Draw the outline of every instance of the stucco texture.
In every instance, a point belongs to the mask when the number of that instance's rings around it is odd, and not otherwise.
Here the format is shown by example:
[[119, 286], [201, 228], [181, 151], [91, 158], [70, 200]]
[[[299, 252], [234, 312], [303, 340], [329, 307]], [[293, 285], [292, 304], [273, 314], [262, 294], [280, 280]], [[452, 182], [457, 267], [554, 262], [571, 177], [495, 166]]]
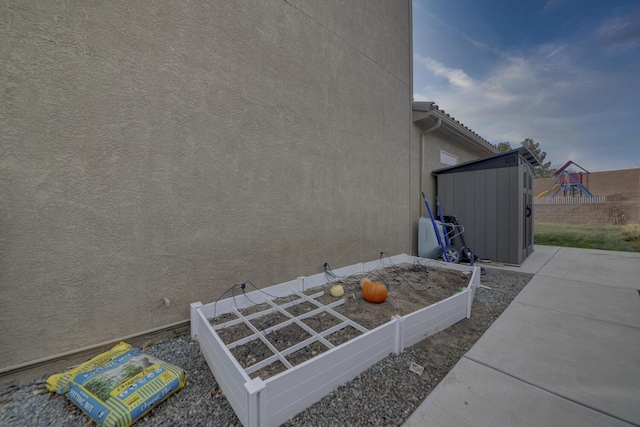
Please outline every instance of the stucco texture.
[[317, 2], [312, 0], [107, 2], [29, 1], [0, 4], [0, 80], [3, 90], [0, 112], [0, 287], [0, 370], [187, 319], [189, 302], [212, 302], [233, 284], [248, 280], [261, 287], [321, 271], [325, 261], [336, 267], [377, 258], [381, 250], [391, 254], [411, 251], [410, 165], [411, 133], [410, 1], [365, 0]]

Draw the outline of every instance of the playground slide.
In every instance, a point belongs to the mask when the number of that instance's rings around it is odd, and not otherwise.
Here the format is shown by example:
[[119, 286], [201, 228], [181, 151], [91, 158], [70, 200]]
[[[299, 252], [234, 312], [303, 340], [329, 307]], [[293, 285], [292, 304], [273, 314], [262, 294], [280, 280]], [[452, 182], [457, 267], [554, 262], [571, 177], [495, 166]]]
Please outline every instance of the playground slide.
[[541, 193], [537, 196], [536, 195], [535, 200], [538, 200], [546, 196], [549, 192], [553, 193], [559, 186], [561, 184], [556, 184], [549, 190], [547, 190]]

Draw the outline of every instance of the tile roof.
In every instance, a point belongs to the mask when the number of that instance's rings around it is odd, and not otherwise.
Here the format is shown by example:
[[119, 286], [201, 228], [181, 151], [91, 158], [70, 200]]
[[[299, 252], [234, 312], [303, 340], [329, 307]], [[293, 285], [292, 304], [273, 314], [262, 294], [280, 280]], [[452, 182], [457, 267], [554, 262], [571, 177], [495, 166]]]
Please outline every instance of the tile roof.
[[435, 102], [419, 101], [413, 101], [413, 110], [415, 111], [433, 113], [435, 117], [439, 117], [448, 121], [450, 125], [458, 128], [458, 130], [469, 134], [470, 137], [490, 148], [492, 152], [497, 153], [497, 147], [460, 122], [440, 108]]

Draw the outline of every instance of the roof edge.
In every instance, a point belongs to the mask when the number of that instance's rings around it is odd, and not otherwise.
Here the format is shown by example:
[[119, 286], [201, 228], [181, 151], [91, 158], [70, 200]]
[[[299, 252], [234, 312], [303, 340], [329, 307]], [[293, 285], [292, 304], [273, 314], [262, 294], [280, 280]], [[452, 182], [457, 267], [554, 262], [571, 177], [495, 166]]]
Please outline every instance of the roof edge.
[[463, 167], [468, 165], [498, 158], [504, 156], [512, 154], [516, 152], [526, 160], [531, 166], [535, 167], [540, 166], [540, 164], [534, 155], [525, 147], [518, 148], [503, 152], [499, 152], [498, 154], [480, 159], [476, 159], [451, 166], [432, 171], [432, 175], [437, 175], [443, 172], [454, 169]]
[[[483, 138], [478, 134], [467, 127], [440, 108], [435, 102], [427, 101], [413, 101], [413, 111], [416, 112], [428, 113], [428, 115], [419, 115], [421, 118], [414, 119], [414, 123], [423, 120], [428, 117], [433, 117], [441, 119], [443, 123], [451, 130], [458, 134], [461, 137], [485, 149], [490, 152], [495, 154], [499, 153], [496, 146]], [[418, 115], [414, 114], [414, 118]]]

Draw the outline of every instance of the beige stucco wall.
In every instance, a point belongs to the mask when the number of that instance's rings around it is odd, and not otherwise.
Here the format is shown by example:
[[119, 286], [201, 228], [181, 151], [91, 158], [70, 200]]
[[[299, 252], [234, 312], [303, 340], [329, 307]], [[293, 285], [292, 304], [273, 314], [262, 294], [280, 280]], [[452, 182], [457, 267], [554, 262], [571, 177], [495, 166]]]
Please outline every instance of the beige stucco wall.
[[[448, 131], [442, 126], [424, 135], [424, 150], [422, 154], [420, 148], [421, 136], [423, 132], [434, 127], [435, 120], [423, 120], [415, 123], [412, 128], [412, 138], [414, 142], [412, 149], [412, 181], [411, 201], [412, 223], [412, 254], [418, 256], [418, 221], [421, 216], [428, 216], [421, 194], [423, 190], [431, 208], [435, 209], [435, 197], [437, 193], [437, 179], [431, 172], [448, 167], [449, 165], [441, 163], [441, 150], [458, 157], [458, 164], [494, 155], [489, 149], [479, 149], [468, 141]], [[420, 186], [421, 155], [425, 156], [424, 161], [425, 170], [422, 177], [423, 182]]]
[[[494, 154], [486, 150], [480, 150], [475, 148], [468, 142], [461, 140], [438, 130], [425, 136], [425, 162], [426, 168], [429, 172], [449, 167], [450, 166], [441, 162], [441, 150], [458, 157], [458, 164], [486, 157]], [[435, 198], [437, 191], [437, 180], [435, 176], [428, 172], [424, 177], [425, 181], [425, 193], [429, 199], [430, 203], [435, 203]]]
[[334, 268], [377, 258], [380, 250], [392, 254], [411, 251], [411, 147], [410, 1], [356, 0], [341, 3], [304, 0], [153, 2], [30, 2], [2, 2], [0, 9], [0, 81], [4, 89], [0, 111], [0, 233], [0, 370], [31, 361], [187, 319], [189, 302], [211, 302], [235, 283], [249, 280], [261, 287], [321, 271], [325, 260]]

